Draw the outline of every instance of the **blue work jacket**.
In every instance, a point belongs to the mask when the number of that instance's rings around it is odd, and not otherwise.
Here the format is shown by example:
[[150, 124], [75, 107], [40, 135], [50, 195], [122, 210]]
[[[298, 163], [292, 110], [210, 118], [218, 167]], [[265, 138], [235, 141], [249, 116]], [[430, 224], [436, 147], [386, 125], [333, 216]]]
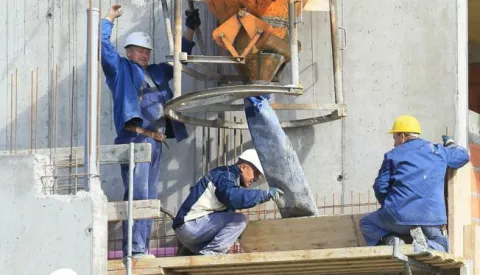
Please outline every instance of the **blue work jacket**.
[[194, 185], [190, 189], [190, 193], [180, 208], [173, 222], [173, 230], [187, 222], [215, 212], [232, 211], [239, 209], [247, 209], [269, 200], [267, 190], [241, 188], [239, 184], [240, 170], [235, 164], [230, 166], [220, 166], [210, 171], [204, 176]]
[[385, 154], [381, 168], [373, 186], [377, 200], [382, 206], [378, 214], [386, 221], [401, 225], [442, 225], [447, 224], [444, 190], [445, 175], [447, 167], [457, 169], [465, 165], [470, 160], [466, 149], [456, 145], [445, 147], [440, 144], [434, 144], [419, 138], [408, 141], [396, 147]]
[[[119, 55], [113, 44], [111, 43], [110, 38], [114, 22], [104, 19], [102, 21], [102, 60], [101, 60], [103, 71], [106, 77], [106, 82], [112, 93], [114, 109], [114, 119], [117, 136], [115, 143], [127, 143], [138, 134], [124, 130], [125, 123], [130, 121], [135, 123], [140, 127], [147, 126], [146, 118], [142, 115], [142, 107], [140, 103], [139, 94], [140, 89], [145, 77], [145, 75], [141, 66]], [[158, 86], [161, 94], [166, 95], [162, 97], [166, 102], [174, 96], [167, 82], [173, 78], [173, 68], [164, 62], [159, 64], [151, 64], [146, 69]], [[173, 120], [166, 119], [166, 133], [167, 138], [171, 138], [175, 137], [178, 142], [186, 138], [188, 135], [184, 124]], [[195, 44], [183, 38], [182, 43], [182, 50], [190, 54]], [[156, 104], [164, 104], [164, 102], [156, 102]]]

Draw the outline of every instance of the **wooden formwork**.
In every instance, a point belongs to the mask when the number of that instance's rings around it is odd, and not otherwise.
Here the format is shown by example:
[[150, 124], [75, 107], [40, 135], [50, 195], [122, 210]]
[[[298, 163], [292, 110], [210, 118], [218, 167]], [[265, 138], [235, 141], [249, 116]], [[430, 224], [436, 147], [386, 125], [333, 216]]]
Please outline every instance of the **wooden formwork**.
[[[362, 215], [347, 215], [261, 220], [250, 222], [240, 240], [244, 253], [215, 256], [169, 257], [133, 261], [133, 274], [158, 274], [169, 275], [176, 274], [189, 275], [252, 274], [355, 274], [396, 273], [404, 271], [404, 263], [394, 257], [393, 246], [386, 246], [366, 247], [358, 227], [358, 221]], [[412, 245], [399, 245], [399, 255], [404, 255], [421, 263], [426, 264], [454, 274], [468, 262], [451, 254], [428, 251], [415, 252]], [[120, 260], [109, 261], [109, 275], [124, 274], [125, 270]], [[475, 252], [471, 249], [469, 255]]]
[[[404, 271], [404, 264], [393, 258], [393, 246], [379, 246], [375, 247], [364, 247], [306, 250], [267, 252], [261, 252], [215, 256], [168, 257], [162, 258], [138, 260], [133, 262], [133, 274], [168, 275], [214, 275], [227, 274], [231, 275], [240, 274], [246, 275], [301, 274], [366, 274], [400, 272]], [[457, 271], [465, 265], [465, 260], [449, 254], [431, 251], [415, 252], [412, 245], [404, 245], [399, 248], [401, 253], [418, 261], [446, 271]], [[126, 273], [121, 260], [109, 261], [108, 270], [108, 275], [122, 275]]]

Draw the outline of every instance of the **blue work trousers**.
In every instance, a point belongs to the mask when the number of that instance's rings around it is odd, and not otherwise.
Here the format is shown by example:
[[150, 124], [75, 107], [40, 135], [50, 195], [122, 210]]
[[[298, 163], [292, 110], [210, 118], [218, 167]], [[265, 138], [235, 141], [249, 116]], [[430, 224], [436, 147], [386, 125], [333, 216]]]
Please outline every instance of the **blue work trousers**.
[[[406, 236], [410, 235], [410, 229], [414, 226], [410, 225], [400, 225], [396, 224], [392, 221], [385, 221], [379, 214], [380, 209], [361, 218], [360, 223], [360, 228], [367, 244], [367, 245], [372, 246], [377, 245], [381, 239], [389, 234], [392, 234], [398, 236]], [[446, 252], [448, 251], [448, 237], [443, 235], [442, 232], [441, 226], [420, 226], [427, 240], [428, 247], [437, 251]]]
[[246, 216], [240, 213], [230, 212], [217, 212], [203, 216], [194, 220], [188, 221], [175, 230], [176, 235], [180, 242], [192, 252], [205, 255], [213, 255], [226, 254], [228, 250], [234, 243], [244, 230], [248, 222]]
[[[135, 141], [137, 143], [150, 143], [152, 148], [150, 163], [136, 163], [134, 171], [133, 192], [133, 200], [148, 200], [157, 199], [157, 195], [160, 173], [160, 161], [162, 150], [162, 144], [152, 138], [141, 135], [138, 135]], [[135, 220], [133, 226], [132, 251], [134, 253], [148, 253], [149, 241], [153, 219], [144, 219], [142, 220]], [[121, 173], [125, 189], [124, 200], [128, 200], [129, 166], [128, 164], [121, 164]], [[124, 255], [127, 255], [128, 225], [128, 221], [124, 221], [122, 225], [123, 231], [123, 239], [122, 246]]]

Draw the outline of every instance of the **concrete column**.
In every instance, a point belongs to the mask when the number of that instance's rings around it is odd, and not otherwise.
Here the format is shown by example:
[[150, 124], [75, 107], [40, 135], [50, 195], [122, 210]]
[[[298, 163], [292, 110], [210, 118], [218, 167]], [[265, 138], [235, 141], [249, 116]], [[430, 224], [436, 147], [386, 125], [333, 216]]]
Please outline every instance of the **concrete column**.
[[74, 196], [47, 195], [52, 185], [51, 172], [47, 165], [49, 161], [47, 157], [35, 155], [36, 156], [0, 157], [0, 166], [2, 177], [0, 184], [0, 216], [2, 220], [0, 224], [0, 242], [3, 246], [0, 250], [0, 269], [2, 274], [48, 274], [60, 268], [69, 268], [80, 274], [103, 275], [107, 274], [107, 228], [106, 199], [102, 192], [80, 192]]

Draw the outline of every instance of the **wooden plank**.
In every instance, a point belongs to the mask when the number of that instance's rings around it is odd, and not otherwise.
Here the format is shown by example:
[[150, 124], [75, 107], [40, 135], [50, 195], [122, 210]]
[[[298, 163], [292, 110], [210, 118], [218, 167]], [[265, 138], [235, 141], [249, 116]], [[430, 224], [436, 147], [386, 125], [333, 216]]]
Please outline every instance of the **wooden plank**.
[[[118, 145], [105, 145], [99, 146], [99, 158], [100, 164], [125, 164], [129, 162], [129, 144], [120, 144]], [[57, 162], [67, 161], [71, 160], [78, 163], [79, 167], [83, 166], [84, 158], [84, 147], [67, 147], [65, 148], [57, 148], [56, 150]], [[151, 145], [146, 143], [139, 143], [134, 145], [135, 151], [134, 158], [136, 163], [145, 162], [151, 162]], [[54, 151], [47, 148], [46, 149], [28, 150], [19, 150], [11, 154], [11, 151], [0, 151], [0, 156], [22, 156], [35, 154], [44, 155], [49, 155]], [[70, 153], [72, 156], [70, 159]]]
[[448, 228], [450, 253], [460, 257], [463, 257], [464, 241], [463, 239], [464, 235], [464, 227], [471, 224], [471, 175], [472, 167], [469, 162], [467, 165], [457, 170], [448, 169], [448, 203], [447, 201], [448, 208]]
[[[160, 218], [160, 208], [161, 204], [160, 200], [139, 200], [133, 202], [133, 218], [135, 219]], [[128, 201], [120, 201], [118, 202], [109, 202], [107, 208], [108, 222], [117, 221], [122, 221], [128, 219], [128, 214], [127, 210], [128, 206]]]
[[[210, 275], [231, 274], [339, 274], [354, 274], [378, 271], [395, 270], [400, 271], [403, 265], [392, 258], [393, 248], [389, 246], [378, 246], [374, 247], [365, 247], [333, 249], [289, 251], [261, 252], [212, 256], [170, 257], [134, 261], [134, 274], [157, 274], [155, 268], [167, 272], [177, 272], [181, 274]], [[466, 261], [445, 253], [435, 252], [427, 252], [415, 253], [412, 245], [404, 245], [400, 248], [402, 253], [418, 260], [425, 259], [443, 269], [460, 268]], [[120, 274], [124, 269], [120, 260], [109, 261], [109, 275]], [[146, 269], [150, 273], [141, 273]]]
[[346, 215], [296, 218], [276, 219], [269, 219], [250, 222], [240, 238], [240, 242], [243, 250], [247, 252], [278, 251], [285, 251], [311, 249], [340, 248], [366, 246], [364, 239], [359, 228], [359, 221], [363, 214], [357, 214], [355, 215]]
[[359, 262], [353, 263], [349, 261], [339, 261], [332, 263], [326, 263], [317, 261], [310, 263], [305, 263], [294, 265], [289, 263], [280, 265], [275, 264], [265, 265], [263, 264], [238, 267], [236, 266], [226, 266], [221, 268], [221, 269], [213, 267], [204, 267], [202, 268], [198, 267], [187, 269], [174, 269], [178, 272], [182, 272], [200, 274], [221, 275], [228, 271], [228, 274], [254, 271], [263, 273], [272, 272], [277, 272], [277, 274], [281, 274], [284, 272], [299, 270], [297, 271], [327, 271], [334, 272], [346, 269], [357, 269], [374, 268], [378, 269], [379, 267], [383, 268], [390, 267], [402, 267], [403, 264], [391, 258], [389, 260], [382, 262], [373, 262], [364, 260], [360, 264]]
[[472, 261], [473, 263], [473, 270], [474, 270], [473, 274], [480, 274], [480, 225], [475, 225], [473, 224], [465, 226], [464, 231], [464, 257]]
[[[308, 250], [286, 251], [260, 252], [236, 254], [232, 254], [213, 256], [200, 256], [172, 257], [151, 259], [139, 260], [136, 263], [137, 268], [151, 268], [154, 266], [160, 266], [164, 268], [175, 268], [196, 267], [209, 266], [246, 265], [269, 263], [281, 264], [279, 263], [306, 262], [316, 260], [340, 259], [344, 260], [359, 259], [366, 259], [370, 257], [391, 257], [393, 252], [392, 246], [377, 246], [375, 247], [364, 247], [348, 248], [326, 249]], [[117, 270], [123, 268], [123, 263], [119, 260], [114, 261], [109, 261], [109, 270]], [[410, 255], [414, 253], [413, 246], [409, 245], [401, 246], [401, 252]]]

